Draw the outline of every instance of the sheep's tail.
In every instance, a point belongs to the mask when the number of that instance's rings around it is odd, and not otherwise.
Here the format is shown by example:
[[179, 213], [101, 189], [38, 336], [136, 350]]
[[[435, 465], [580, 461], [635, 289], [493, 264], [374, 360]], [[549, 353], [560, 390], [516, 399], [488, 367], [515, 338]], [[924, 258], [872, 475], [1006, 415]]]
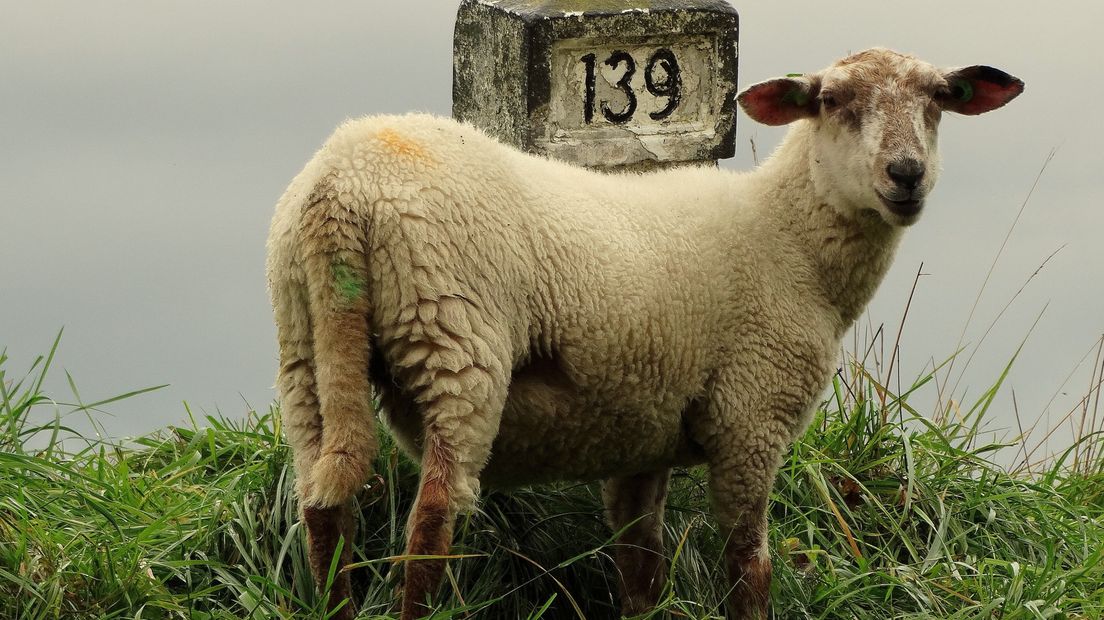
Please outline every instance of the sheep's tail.
[[322, 426], [317, 397], [310, 313], [302, 266], [289, 260], [282, 247], [270, 243], [268, 273], [279, 346], [280, 361], [276, 384], [284, 431], [292, 450], [296, 475], [297, 496], [303, 501], [311, 495], [310, 475], [318, 456], [322, 438]]
[[303, 209], [299, 241], [307, 291], [321, 432], [321, 444], [310, 474], [310, 494], [300, 499], [309, 505], [327, 507], [345, 504], [368, 480], [379, 448], [368, 373], [371, 315], [366, 249], [366, 223], [333, 192], [321, 187]]

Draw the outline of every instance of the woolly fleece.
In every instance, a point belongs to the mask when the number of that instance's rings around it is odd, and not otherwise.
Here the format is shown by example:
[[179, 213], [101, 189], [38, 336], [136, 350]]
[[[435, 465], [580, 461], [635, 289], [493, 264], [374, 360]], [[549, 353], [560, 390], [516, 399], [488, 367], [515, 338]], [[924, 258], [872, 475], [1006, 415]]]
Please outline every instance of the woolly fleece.
[[[280, 341], [278, 386], [304, 505], [341, 506], [368, 480], [375, 447], [373, 386], [383, 405], [381, 415], [405, 451], [423, 464], [422, 487], [410, 529], [410, 549], [447, 551], [452, 515], [473, 506], [482, 485], [508, 487], [561, 479], [605, 479], [611, 521], [648, 503], [660, 518], [669, 467], [707, 462], [716, 517], [734, 533], [725, 555], [735, 589], [728, 604], [737, 617], [765, 614], [770, 568], [765, 549], [765, 504], [784, 450], [809, 419], [811, 410], [834, 370], [841, 338], [867, 303], [890, 264], [902, 227], [916, 218], [898, 213], [903, 205], [917, 209], [938, 173], [935, 134], [941, 73], [926, 63], [885, 50], [871, 50], [842, 61], [821, 75], [773, 81], [740, 102], [764, 119], [799, 118], [773, 156], [753, 173], [689, 167], [642, 175], [605, 175], [522, 153], [499, 144], [471, 126], [426, 115], [368, 117], [344, 123], [294, 180], [278, 204], [270, 235], [268, 271]], [[895, 187], [882, 171], [901, 154], [931, 165], [920, 186]], [[431, 592], [441, 568], [407, 567], [408, 596]], [[820, 110], [816, 90], [858, 85], [852, 104]], [[779, 84], [801, 88], [808, 99], [801, 109], [779, 109]], [[628, 608], [646, 608], [654, 582], [623, 596]], [[647, 473], [647, 499], [632, 501], [631, 475]], [[404, 601], [403, 618], [424, 612], [419, 602]], [[655, 525], [640, 538], [647, 549], [656, 546]]]

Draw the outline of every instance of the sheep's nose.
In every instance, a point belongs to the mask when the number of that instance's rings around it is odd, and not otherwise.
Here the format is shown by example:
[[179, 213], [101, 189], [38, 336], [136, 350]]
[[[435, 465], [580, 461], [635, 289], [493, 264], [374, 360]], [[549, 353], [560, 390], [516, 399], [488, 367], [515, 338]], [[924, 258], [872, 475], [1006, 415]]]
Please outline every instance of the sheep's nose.
[[915, 189], [920, 183], [924, 175], [924, 168], [922, 164], [915, 159], [908, 158], [896, 161], [887, 166], [886, 171], [889, 177], [899, 186], [910, 191]]

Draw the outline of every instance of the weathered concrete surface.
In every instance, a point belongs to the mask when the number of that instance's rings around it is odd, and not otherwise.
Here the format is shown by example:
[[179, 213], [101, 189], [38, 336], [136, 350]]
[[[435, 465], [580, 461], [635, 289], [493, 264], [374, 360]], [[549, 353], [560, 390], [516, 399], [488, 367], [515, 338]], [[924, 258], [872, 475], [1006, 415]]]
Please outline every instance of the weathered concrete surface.
[[643, 168], [682, 163], [712, 163], [734, 153], [738, 17], [733, 7], [720, 0], [525, 0], [463, 0], [457, 16], [454, 44], [453, 114], [456, 118], [472, 122], [503, 141], [526, 150], [597, 168]]

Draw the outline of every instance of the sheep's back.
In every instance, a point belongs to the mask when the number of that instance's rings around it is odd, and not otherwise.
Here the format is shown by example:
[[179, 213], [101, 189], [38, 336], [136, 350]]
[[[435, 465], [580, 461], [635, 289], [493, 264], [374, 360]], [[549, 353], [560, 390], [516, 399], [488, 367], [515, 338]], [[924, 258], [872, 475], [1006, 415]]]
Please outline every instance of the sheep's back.
[[[721, 196], [694, 171], [632, 178], [604, 175], [518, 152], [495, 142], [472, 127], [446, 119], [416, 116], [362, 118], [342, 126], [310, 165], [320, 171], [313, 175], [343, 217], [359, 222], [368, 259], [373, 324], [379, 352], [400, 382], [424, 384], [434, 381], [438, 370], [420, 368], [429, 352], [415, 350], [427, 343], [456, 350], [436, 357], [445, 368], [469, 364], [506, 375], [510, 390], [488, 474], [494, 479], [498, 462], [515, 462], [513, 483], [533, 481], [554, 473], [556, 477], [592, 477], [693, 456], [681, 421], [683, 412], [702, 394], [710, 371], [717, 363], [726, 297], [736, 294], [717, 276], [724, 260], [716, 244], [718, 222], [733, 215], [719, 211]], [[542, 461], [552, 470], [524, 472], [515, 465], [523, 460]], [[439, 334], [422, 323], [439, 319], [447, 309], [447, 324]], [[392, 427], [413, 436], [418, 425], [399, 422]], [[562, 463], [571, 454], [573, 466]]]

